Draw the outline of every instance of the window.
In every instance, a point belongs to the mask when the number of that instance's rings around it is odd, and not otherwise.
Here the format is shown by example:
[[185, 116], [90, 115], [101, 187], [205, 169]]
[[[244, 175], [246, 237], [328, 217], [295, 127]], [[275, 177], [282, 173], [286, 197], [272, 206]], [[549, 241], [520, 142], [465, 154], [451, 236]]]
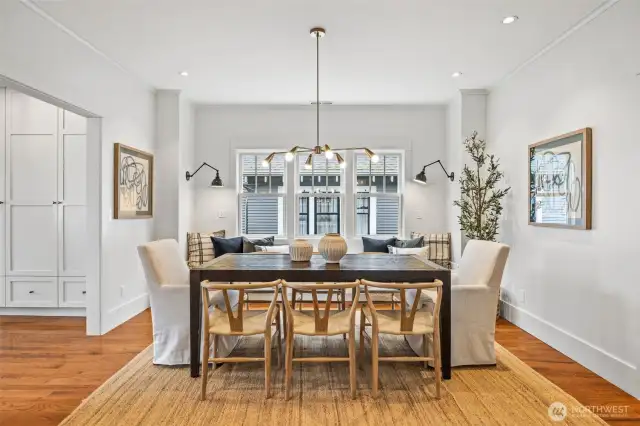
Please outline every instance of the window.
[[239, 158], [240, 183], [239, 210], [240, 232], [244, 235], [273, 235], [282, 236], [286, 235], [285, 218], [286, 189], [285, 180], [285, 159], [277, 156], [267, 167], [262, 165], [265, 154], [241, 154]]
[[314, 156], [311, 170], [305, 167], [308, 155], [297, 155], [297, 168], [298, 190], [296, 203], [298, 220], [296, 234], [302, 236], [323, 235], [327, 233], [339, 233], [343, 228], [342, 218], [343, 176], [342, 170], [335, 159], [330, 160], [323, 156]]
[[398, 235], [400, 231], [401, 207], [401, 187], [400, 183], [401, 171], [401, 154], [390, 154], [380, 155], [379, 163], [372, 163], [365, 154], [355, 154], [356, 173], [355, 216], [355, 227], [356, 235]]
[[349, 237], [368, 235], [390, 236], [400, 234], [402, 221], [403, 154], [396, 152], [378, 153], [379, 161], [373, 164], [363, 152], [348, 152], [346, 156], [346, 168], [341, 168], [335, 158], [329, 159], [321, 155], [314, 155], [310, 169], [304, 167], [309, 155], [300, 153], [290, 163], [285, 161], [284, 155], [276, 155], [270, 164], [262, 165], [268, 151], [241, 151], [238, 156], [238, 234], [254, 237], [275, 235], [278, 239], [289, 239], [297, 237], [315, 239], [329, 233], [340, 233]]

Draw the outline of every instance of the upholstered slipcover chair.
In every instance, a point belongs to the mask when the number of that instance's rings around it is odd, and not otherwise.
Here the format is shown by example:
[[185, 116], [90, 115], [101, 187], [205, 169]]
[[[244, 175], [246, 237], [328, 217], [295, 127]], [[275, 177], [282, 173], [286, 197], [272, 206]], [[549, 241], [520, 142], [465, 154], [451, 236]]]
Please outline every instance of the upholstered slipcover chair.
[[[451, 366], [496, 364], [494, 343], [496, 313], [503, 273], [510, 249], [507, 245], [488, 241], [470, 240], [466, 246], [457, 270], [452, 271], [451, 304]], [[407, 336], [407, 340], [417, 354], [423, 354], [422, 336]], [[424, 291], [421, 298], [423, 303], [432, 303], [436, 296]], [[415, 292], [407, 297], [407, 303], [413, 303]]]
[[[189, 310], [189, 268], [181, 255], [177, 241], [170, 239], [166, 239], [148, 243], [138, 247], [138, 251], [147, 281], [151, 307], [153, 328], [154, 364], [167, 365], [182, 365], [190, 363]], [[219, 356], [225, 356], [230, 353], [238, 339], [236, 336], [220, 337]], [[224, 300], [220, 291], [211, 294], [212, 303], [224, 310]], [[229, 291], [234, 308], [238, 302], [238, 293]]]

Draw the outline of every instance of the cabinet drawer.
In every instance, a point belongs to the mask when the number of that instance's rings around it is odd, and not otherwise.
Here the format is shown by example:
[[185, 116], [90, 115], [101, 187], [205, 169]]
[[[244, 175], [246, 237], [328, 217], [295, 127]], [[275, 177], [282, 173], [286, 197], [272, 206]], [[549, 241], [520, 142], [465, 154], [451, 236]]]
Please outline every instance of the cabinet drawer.
[[6, 286], [6, 307], [58, 307], [58, 293], [57, 278], [41, 277], [35, 277], [31, 278], [23, 277], [6, 277], [5, 288]]
[[86, 293], [86, 282], [85, 278], [65, 278], [61, 277], [59, 280], [59, 286], [58, 290], [59, 298], [59, 307], [85, 307]]

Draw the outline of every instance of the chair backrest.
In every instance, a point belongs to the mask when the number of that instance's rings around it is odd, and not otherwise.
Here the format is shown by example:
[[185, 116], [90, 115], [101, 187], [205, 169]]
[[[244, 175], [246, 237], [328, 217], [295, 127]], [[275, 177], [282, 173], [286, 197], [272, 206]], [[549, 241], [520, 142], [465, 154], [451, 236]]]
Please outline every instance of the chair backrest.
[[504, 244], [494, 242], [477, 240], [472, 240], [467, 243], [457, 271], [459, 284], [464, 285], [481, 285], [491, 287], [492, 289], [499, 290], [501, 283], [504, 270], [509, 253], [510, 247]]
[[[372, 318], [377, 329], [377, 318], [375, 305], [372, 299], [369, 291], [369, 287], [398, 290], [400, 294], [401, 315], [400, 320], [400, 330], [409, 332], [413, 331], [413, 327], [417, 310], [421, 302], [420, 298], [422, 290], [429, 289], [436, 289], [437, 295], [432, 315], [434, 328], [439, 322], [439, 315], [442, 296], [442, 281], [438, 280], [426, 283], [382, 283], [365, 280], [361, 280], [364, 286], [367, 299], [367, 304], [372, 313]], [[408, 290], [415, 290], [415, 297], [411, 306], [410, 311], [408, 311], [406, 292]]]
[[189, 286], [189, 269], [185, 261], [180, 253], [178, 242], [172, 239], [165, 239], [151, 242], [138, 246], [138, 251], [148, 284], [151, 291], [156, 287], [166, 284]]
[[[312, 293], [314, 318], [315, 322], [315, 332], [320, 334], [328, 332], [329, 327], [331, 303], [334, 290], [353, 289], [353, 300], [358, 300], [360, 292], [360, 281], [341, 283], [290, 283], [283, 280], [282, 284], [283, 288], [282, 295], [289, 324], [293, 324], [293, 311], [290, 303], [288, 299], [286, 288], [290, 288], [299, 291]], [[318, 291], [326, 291], [326, 300], [322, 309], [322, 316], [320, 305], [318, 302]], [[354, 322], [357, 303], [352, 303], [349, 315]]]
[[[223, 297], [231, 331], [240, 334], [244, 331], [243, 321], [244, 317], [243, 303], [245, 290], [254, 290], [268, 288], [273, 288], [273, 298], [269, 307], [267, 317], [266, 315], [265, 329], [270, 325], [272, 314], [277, 302], [278, 290], [282, 280], [277, 280], [272, 282], [244, 283], [214, 283], [207, 281], [203, 281], [201, 285], [203, 305], [203, 316], [205, 329], [209, 329], [209, 309], [212, 305], [216, 309], [218, 308], [211, 304], [210, 295], [210, 290], [218, 290], [222, 291]], [[233, 309], [228, 292], [231, 291], [239, 291], [239, 301], [236, 314], [234, 315]]]

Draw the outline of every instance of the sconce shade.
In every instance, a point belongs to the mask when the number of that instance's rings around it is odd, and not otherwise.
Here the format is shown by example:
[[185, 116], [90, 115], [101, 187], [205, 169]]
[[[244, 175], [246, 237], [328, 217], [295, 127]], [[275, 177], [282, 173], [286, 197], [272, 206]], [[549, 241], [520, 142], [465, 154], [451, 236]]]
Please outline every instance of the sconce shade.
[[220, 177], [218, 172], [216, 172], [216, 176], [215, 177], [212, 181], [210, 186], [213, 187], [222, 187], [224, 186], [222, 181]]
[[427, 182], [426, 174], [425, 173], [424, 169], [419, 173], [417, 174], [413, 180], [414, 180], [414, 182], [421, 184], [426, 184]]

